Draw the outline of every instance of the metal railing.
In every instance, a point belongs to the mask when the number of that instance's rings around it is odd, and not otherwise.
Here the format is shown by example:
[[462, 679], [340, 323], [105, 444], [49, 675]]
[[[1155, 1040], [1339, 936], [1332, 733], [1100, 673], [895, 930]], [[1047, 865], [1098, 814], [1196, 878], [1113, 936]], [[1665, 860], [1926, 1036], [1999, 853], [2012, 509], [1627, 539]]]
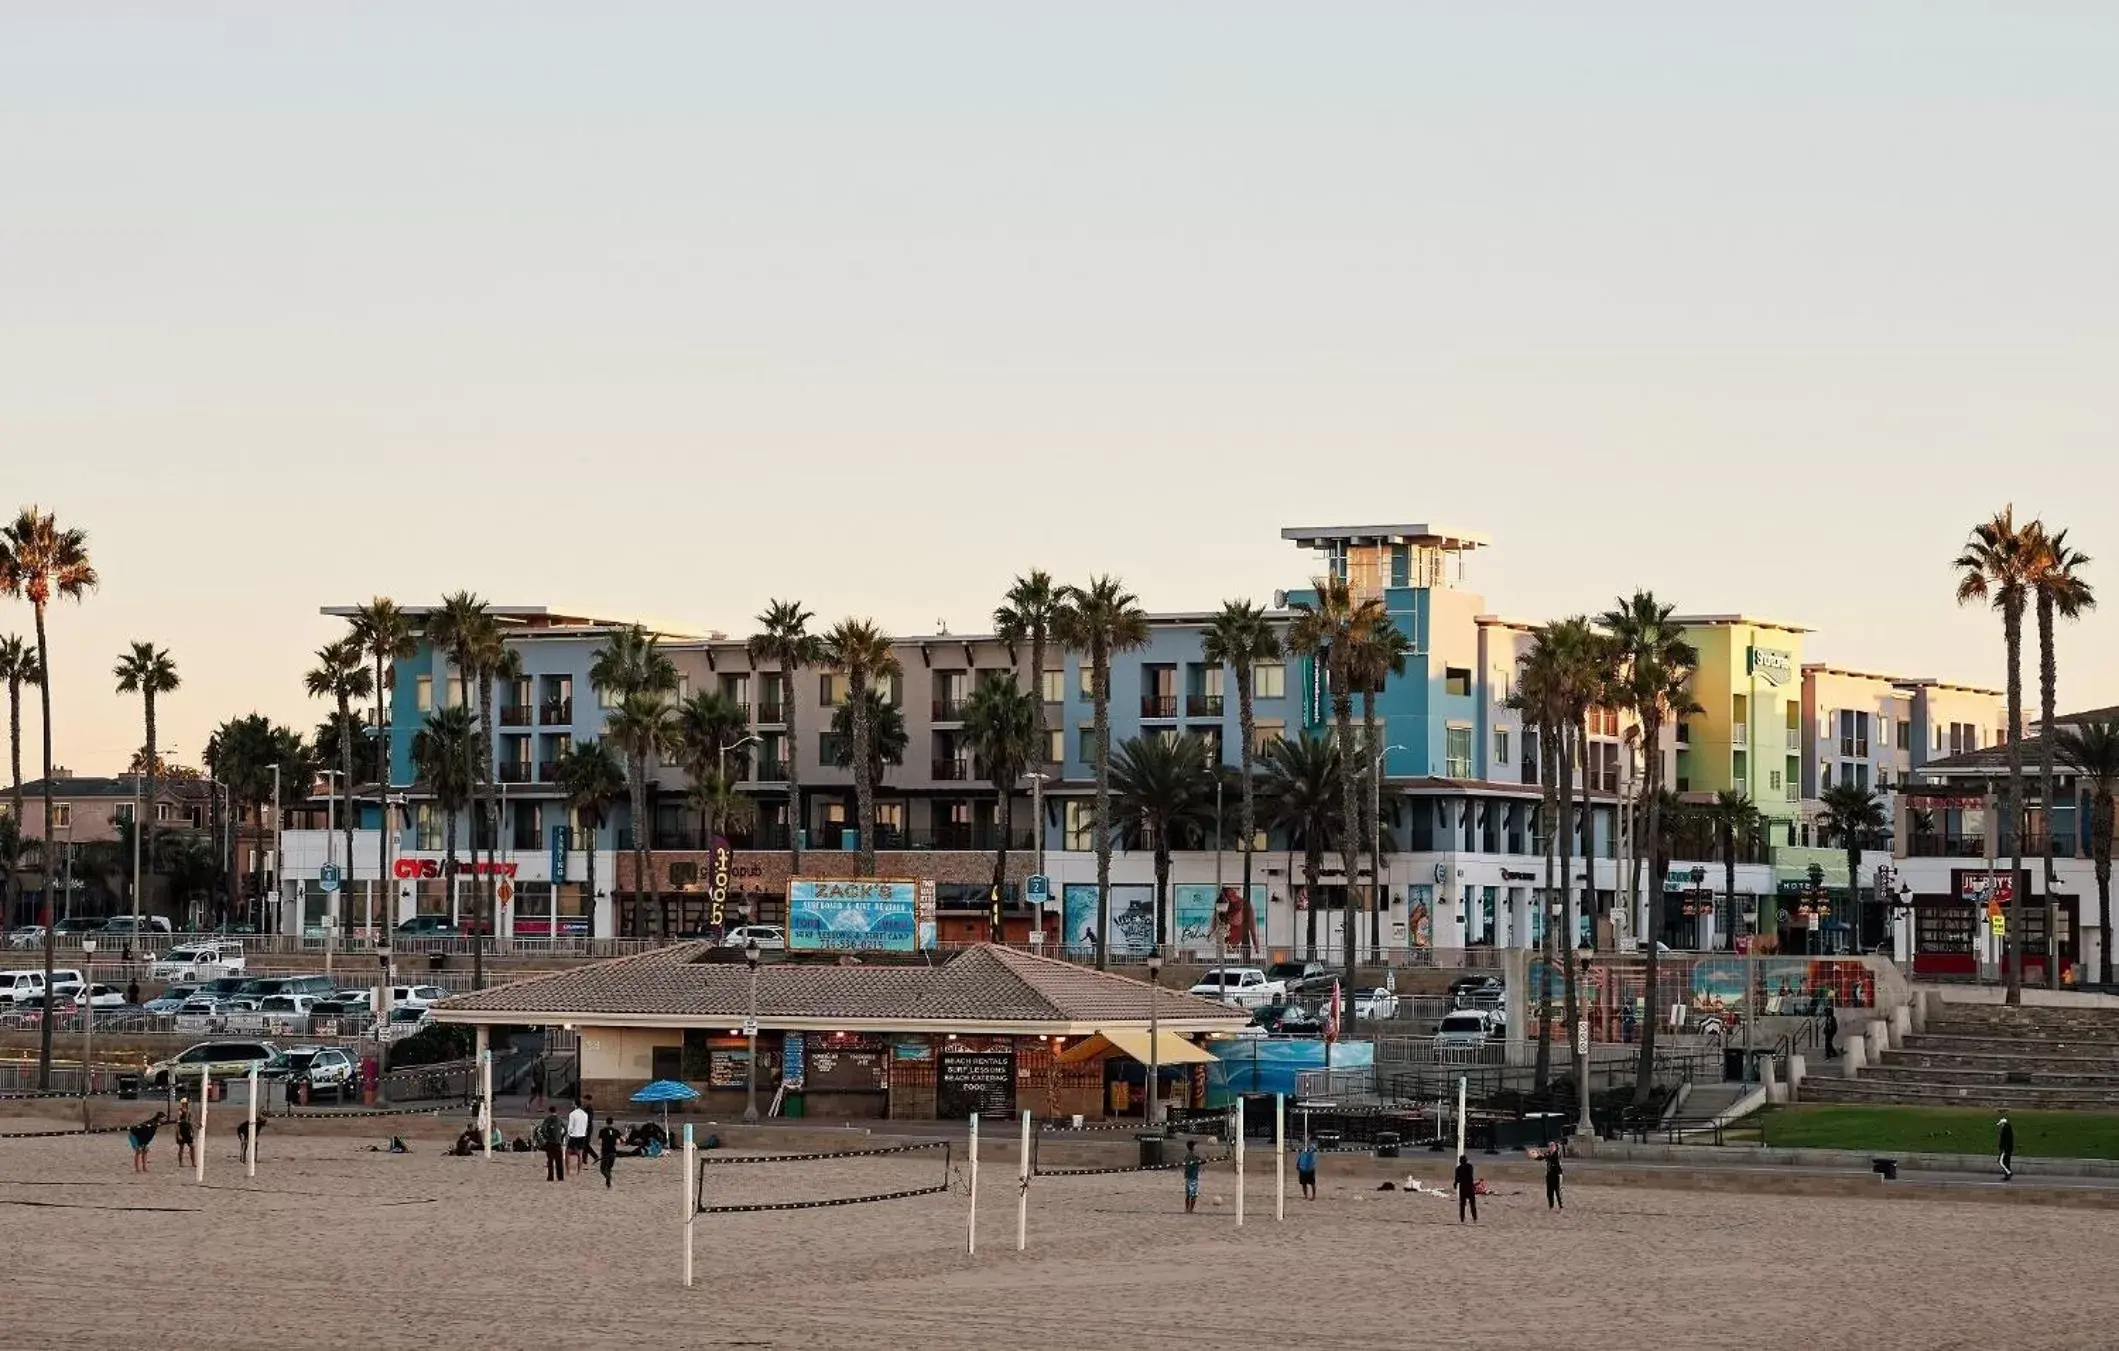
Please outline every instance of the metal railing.
[[542, 725], [571, 725], [573, 718], [573, 700], [567, 699], [545, 701], [539, 708], [539, 720]]
[[1186, 697], [1186, 716], [1195, 718], [1222, 716], [1224, 708], [1224, 695], [1191, 694]]
[[968, 759], [940, 759], [931, 762], [931, 778], [937, 781], [953, 782], [970, 780], [971, 766]]
[[499, 725], [505, 727], [518, 727], [531, 725], [532, 710], [528, 705], [504, 705], [499, 710]]
[[937, 698], [932, 703], [931, 710], [933, 720], [939, 722], [949, 722], [962, 721], [968, 700], [960, 698]]
[[1179, 700], [1174, 696], [1145, 695], [1140, 700], [1141, 717], [1153, 719], [1173, 719], [1177, 717]]
[[780, 703], [761, 703], [756, 706], [756, 723], [768, 725], [780, 725], [785, 723], [785, 706]]
[[532, 773], [532, 764], [526, 761], [502, 762], [498, 767], [498, 780], [504, 783], [529, 783]]

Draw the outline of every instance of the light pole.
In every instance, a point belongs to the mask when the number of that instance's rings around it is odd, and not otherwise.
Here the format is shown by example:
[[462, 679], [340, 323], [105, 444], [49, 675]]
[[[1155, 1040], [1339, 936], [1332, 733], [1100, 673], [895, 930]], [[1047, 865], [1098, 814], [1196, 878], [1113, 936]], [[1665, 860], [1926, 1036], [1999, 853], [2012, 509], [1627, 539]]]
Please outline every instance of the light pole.
[[[327, 785], [327, 801], [326, 866], [336, 864], [335, 850], [337, 835], [338, 789], [341, 772], [333, 770], [319, 770], [319, 775], [325, 778]], [[324, 918], [325, 938], [324, 959], [326, 976], [332, 975], [336, 931], [338, 924], [338, 891], [331, 891], [324, 894]], [[344, 886], [352, 873], [350, 856], [340, 884]], [[350, 813], [351, 806], [349, 797], [348, 808]]]
[[1230, 907], [1217, 878], [1217, 883], [1214, 907], [1214, 918], [1217, 941], [1217, 966], [1220, 971], [1226, 971], [1226, 927], [1230, 914]]
[[98, 943], [92, 936], [84, 936], [81, 944], [84, 956], [83, 989], [80, 998], [83, 1023], [82, 1108], [84, 1130], [92, 1128], [90, 1098], [92, 1090], [92, 1031], [95, 987], [93, 959]]
[[276, 762], [271, 766], [273, 773], [274, 854], [273, 867], [275, 894], [283, 912], [277, 917], [284, 927], [285, 884], [286, 876], [284, 853], [284, 808], [282, 794], [282, 764]]
[[751, 734], [739, 739], [719, 746], [718, 763], [718, 777], [726, 783], [727, 777], [727, 757], [730, 752], [751, 745], [762, 744], [762, 737], [756, 734]]
[[1150, 1016], [1150, 1031], [1146, 1123], [1152, 1127], [1161, 1121], [1161, 1108], [1159, 1088], [1159, 976], [1162, 965], [1162, 955], [1159, 948], [1151, 948], [1147, 961], [1150, 980], [1149, 1010]]
[[[1033, 833], [1034, 870], [1037, 876], [1045, 876], [1045, 833], [1042, 809], [1042, 787], [1052, 777], [1041, 771], [1029, 771], [1023, 776], [1031, 782], [1033, 799]], [[1064, 957], [1066, 934], [1059, 932], [1054, 947], [1055, 954]], [[1033, 933], [1041, 931], [1044, 925], [1044, 914], [1032, 915]], [[1046, 908], [1050, 908], [1053, 903], [1048, 881]]]
[[743, 952], [749, 970], [749, 1011], [745, 1026], [748, 1042], [747, 1069], [747, 1096], [743, 1119], [748, 1124], [755, 1124], [759, 1119], [757, 1104], [757, 1067], [756, 1056], [758, 1025], [758, 978], [761, 950], [755, 936], [746, 940]]
[[1592, 1129], [1590, 1113], [1591, 1043], [1589, 1037], [1589, 1022], [1587, 1002], [1588, 989], [1587, 978], [1591, 970], [1594, 953], [1593, 941], [1584, 941], [1578, 950], [1580, 976], [1578, 982], [1584, 1001], [1578, 1008], [1578, 1022], [1574, 1032], [1580, 1063], [1578, 1094], [1579, 1106], [1578, 1131], [1586, 1140]]
[[141, 786], [140, 775], [135, 771], [133, 785], [131, 914], [132, 918], [130, 938], [127, 946], [140, 941], [141, 836], [143, 828]]

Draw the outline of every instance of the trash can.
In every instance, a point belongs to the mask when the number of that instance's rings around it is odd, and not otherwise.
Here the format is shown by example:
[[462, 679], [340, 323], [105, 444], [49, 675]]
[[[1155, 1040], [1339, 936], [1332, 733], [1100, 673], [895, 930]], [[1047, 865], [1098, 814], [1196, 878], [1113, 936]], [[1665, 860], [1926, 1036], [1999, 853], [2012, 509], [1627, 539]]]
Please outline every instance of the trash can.
[[448, 962], [448, 953], [441, 951], [435, 951], [428, 954], [428, 963], [431, 970], [439, 971], [446, 969]]
[[116, 1076], [117, 1093], [121, 1100], [137, 1100], [141, 1093], [142, 1077], [136, 1073], [121, 1073]]
[[1137, 1137], [1139, 1144], [1139, 1162], [1141, 1167], [1158, 1167], [1164, 1163], [1164, 1148], [1166, 1136], [1156, 1133], [1142, 1133]]
[[1315, 1133], [1316, 1142], [1322, 1149], [1331, 1150], [1338, 1148], [1342, 1141], [1342, 1133], [1337, 1130], [1321, 1130]]
[[1380, 1158], [1396, 1158], [1400, 1156], [1401, 1135], [1394, 1131], [1379, 1131], [1376, 1137], [1376, 1156]]
[[1730, 1082], [1739, 1082], [1745, 1079], [1744, 1052], [1741, 1048], [1726, 1048], [1724, 1055], [1724, 1080]]

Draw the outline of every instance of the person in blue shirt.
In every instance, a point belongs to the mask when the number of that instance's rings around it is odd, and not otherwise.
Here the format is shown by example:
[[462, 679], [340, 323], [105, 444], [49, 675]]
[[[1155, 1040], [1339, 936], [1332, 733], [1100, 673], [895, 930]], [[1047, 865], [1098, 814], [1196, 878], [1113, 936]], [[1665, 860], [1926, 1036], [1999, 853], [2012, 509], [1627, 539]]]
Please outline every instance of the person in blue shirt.
[[1312, 1142], [1305, 1141], [1297, 1155], [1296, 1166], [1301, 1194], [1306, 1200], [1316, 1200], [1316, 1182], [1317, 1148]]
[[1200, 1188], [1200, 1181], [1205, 1161], [1196, 1152], [1196, 1142], [1188, 1141], [1186, 1154], [1182, 1164], [1184, 1183], [1184, 1205], [1186, 1214], [1195, 1213]]

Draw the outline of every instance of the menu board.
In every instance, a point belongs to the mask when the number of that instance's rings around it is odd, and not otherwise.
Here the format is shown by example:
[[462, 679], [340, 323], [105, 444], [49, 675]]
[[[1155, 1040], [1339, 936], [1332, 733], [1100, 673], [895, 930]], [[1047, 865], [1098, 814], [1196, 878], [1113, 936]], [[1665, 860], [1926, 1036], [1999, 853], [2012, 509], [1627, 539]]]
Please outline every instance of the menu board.
[[743, 1049], [727, 1050], [715, 1049], [709, 1052], [709, 1064], [708, 1083], [711, 1088], [744, 1088], [747, 1082], [748, 1052]]
[[811, 1091], [876, 1091], [887, 1087], [884, 1052], [877, 1050], [822, 1050], [812, 1044], [807, 1053], [806, 1088]]
[[937, 1116], [962, 1119], [974, 1111], [985, 1116], [1008, 1117], [1014, 1113], [1016, 1077], [1013, 1053], [960, 1053], [945, 1052], [938, 1057], [937, 1084]]

